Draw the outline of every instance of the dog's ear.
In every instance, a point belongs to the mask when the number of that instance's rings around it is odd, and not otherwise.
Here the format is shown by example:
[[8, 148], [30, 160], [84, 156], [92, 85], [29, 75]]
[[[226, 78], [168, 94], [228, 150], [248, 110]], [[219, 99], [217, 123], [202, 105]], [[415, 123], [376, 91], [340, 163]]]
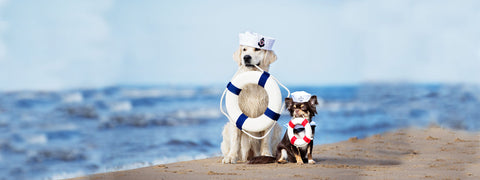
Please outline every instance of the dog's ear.
[[291, 98], [285, 98], [285, 105], [287, 110], [290, 110], [292, 108], [293, 104], [293, 99]]
[[240, 67], [242, 63], [241, 56], [241, 52], [242, 48], [241, 46], [234, 52], [233, 57], [234, 61], [238, 63], [238, 64]]
[[316, 107], [316, 105], [318, 105], [317, 97], [318, 96], [315, 95], [311, 96], [311, 97], [309, 101], [309, 103], [311, 107], [311, 109], [313, 113], [317, 114]]
[[269, 50], [268, 50], [265, 52], [266, 54], [264, 61], [264, 64], [268, 66], [269, 65], [277, 60], [277, 57], [275, 53], [273, 52], [275, 51]]

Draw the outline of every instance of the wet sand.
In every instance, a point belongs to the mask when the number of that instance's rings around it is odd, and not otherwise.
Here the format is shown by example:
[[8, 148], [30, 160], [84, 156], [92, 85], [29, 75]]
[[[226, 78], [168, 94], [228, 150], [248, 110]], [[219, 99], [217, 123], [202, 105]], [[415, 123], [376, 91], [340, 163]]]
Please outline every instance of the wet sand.
[[131, 170], [105, 173], [76, 178], [74, 180], [95, 179], [135, 179], [139, 180], [160, 179], [480, 179], [480, 132], [476, 133], [456, 130], [445, 129], [437, 127], [431, 127], [427, 129], [410, 128], [373, 136], [363, 139], [353, 137], [346, 141], [330, 144], [314, 146], [313, 156], [316, 164], [310, 164], [298, 165], [294, 163], [280, 164], [249, 165], [241, 162], [237, 164], [221, 164], [221, 157], [159, 165]]

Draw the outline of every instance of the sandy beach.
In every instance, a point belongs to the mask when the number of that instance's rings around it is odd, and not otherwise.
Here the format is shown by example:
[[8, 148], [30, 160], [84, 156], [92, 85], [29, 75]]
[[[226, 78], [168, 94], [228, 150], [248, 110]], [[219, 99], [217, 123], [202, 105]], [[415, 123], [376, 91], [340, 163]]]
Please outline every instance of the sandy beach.
[[74, 180], [97, 179], [139, 179], [143, 180], [154, 179], [480, 179], [480, 133], [476, 133], [433, 127], [425, 129], [410, 128], [372, 136], [364, 139], [353, 137], [346, 141], [330, 144], [314, 146], [314, 159], [317, 163], [313, 165], [308, 164], [298, 165], [293, 163], [281, 164], [250, 165], [245, 163], [231, 164], [221, 164], [221, 157], [216, 157], [200, 160], [173, 163], [130, 170], [97, 174], [76, 178]]

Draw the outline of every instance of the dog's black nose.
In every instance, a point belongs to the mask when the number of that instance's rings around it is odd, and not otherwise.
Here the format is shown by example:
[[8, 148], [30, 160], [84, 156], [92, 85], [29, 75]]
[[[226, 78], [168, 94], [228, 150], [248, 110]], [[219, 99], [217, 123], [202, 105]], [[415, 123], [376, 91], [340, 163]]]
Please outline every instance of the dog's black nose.
[[243, 57], [245, 64], [250, 64], [251, 62], [252, 57], [250, 55], [246, 55]]

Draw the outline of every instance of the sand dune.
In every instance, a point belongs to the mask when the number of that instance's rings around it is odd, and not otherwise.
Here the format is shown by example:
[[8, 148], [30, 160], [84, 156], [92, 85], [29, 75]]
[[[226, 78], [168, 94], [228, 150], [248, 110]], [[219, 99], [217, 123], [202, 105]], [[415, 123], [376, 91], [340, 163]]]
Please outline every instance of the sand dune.
[[376, 135], [363, 139], [351, 138], [347, 141], [331, 144], [314, 146], [314, 159], [317, 163], [313, 165], [308, 164], [298, 165], [294, 163], [281, 164], [250, 165], [245, 163], [233, 164], [221, 164], [221, 157], [159, 165], [131, 170], [98, 174], [77, 178], [75, 180], [92, 179], [459, 179], [480, 179], [480, 133], [476, 133], [432, 127], [427, 129], [419, 129], [411, 128], [383, 134]]

